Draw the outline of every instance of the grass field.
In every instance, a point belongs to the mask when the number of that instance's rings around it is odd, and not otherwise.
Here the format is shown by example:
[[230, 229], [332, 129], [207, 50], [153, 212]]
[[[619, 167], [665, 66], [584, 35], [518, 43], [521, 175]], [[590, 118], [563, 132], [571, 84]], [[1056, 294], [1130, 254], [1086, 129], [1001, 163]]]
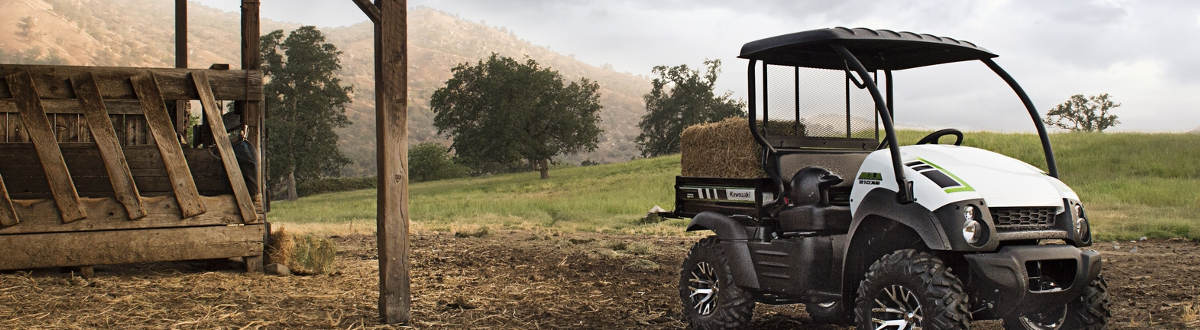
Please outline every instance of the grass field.
[[[660, 223], [640, 224], [641, 219], [654, 204], [672, 210], [674, 177], [679, 174], [679, 155], [675, 155], [616, 164], [553, 169], [549, 180], [539, 180], [536, 172], [420, 183], [411, 185], [411, 217], [416, 230], [465, 231], [481, 228], [515, 228], [556, 231], [584, 231], [679, 235], [687, 221], [669, 220]], [[1200, 134], [1072, 133], [1051, 135], [1063, 180], [1075, 189], [1088, 207], [1097, 236], [1102, 240], [1124, 240], [1147, 236], [1153, 238], [1183, 237], [1200, 241]], [[374, 189], [308, 196], [292, 202], [273, 202], [270, 220], [291, 227], [325, 228], [337, 231], [369, 231], [373, 229], [376, 206]], [[1045, 164], [1036, 135], [968, 132], [964, 144], [1000, 152], [1042, 168]], [[913, 143], [926, 132], [906, 131], [900, 135], [901, 144]]]

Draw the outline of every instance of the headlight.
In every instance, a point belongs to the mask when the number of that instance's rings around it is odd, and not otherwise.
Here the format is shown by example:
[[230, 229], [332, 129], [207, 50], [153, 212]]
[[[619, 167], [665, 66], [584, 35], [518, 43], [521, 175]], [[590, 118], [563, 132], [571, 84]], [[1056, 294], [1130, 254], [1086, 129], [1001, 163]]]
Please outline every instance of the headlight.
[[983, 224], [978, 221], [977, 210], [975, 206], [968, 206], [964, 208], [963, 215], [964, 221], [962, 229], [962, 236], [965, 241], [970, 244], [975, 244], [979, 242], [983, 236], [984, 231], [983, 228]]
[[1075, 204], [1074, 211], [1076, 216], [1074, 225], [1077, 234], [1081, 241], [1085, 241], [1089, 240], [1090, 230], [1090, 226], [1083, 212], [1083, 207], [1079, 204]]

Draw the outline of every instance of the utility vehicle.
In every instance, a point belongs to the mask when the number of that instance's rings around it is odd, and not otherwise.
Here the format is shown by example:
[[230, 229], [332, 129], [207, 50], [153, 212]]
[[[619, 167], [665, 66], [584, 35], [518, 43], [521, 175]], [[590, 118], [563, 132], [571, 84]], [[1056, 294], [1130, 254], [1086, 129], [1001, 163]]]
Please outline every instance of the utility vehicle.
[[[969, 42], [925, 34], [864, 29], [830, 28], [781, 35], [744, 44], [739, 57], [748, 60], [748, 128], [761, 154], [762, 178], [676, 177], [676, 209], [665, 215], [692, 219], [687, 231], [710, 230], [716, 234], [693, 245], [681, 268], [679, 287], [684, 317], [695, 328], [727, 328], [749, 325], [754, 304], [806, 304], [806, 311], [818, 322], [854, 324], [861, 329], [931, 329], [968, 328], [970, 320], [999, 319], [1010, 329], [1104, 328], [1110, 313], [1099, 253], [1084, 248], [1093, 242], [1086, 211], [1077, 194], [1061, 181], [1047, 133], [1035, 107], [1016, 81], [991, 59], [998, 56]], [[1045, 170], [994, 152], [961, 145], [965, 134], [953, 128], [937, 130], [913, 145], [899, 145], [894, 124], [893, 71], [965, 61], [980, 61], [1011, 87], [1031, 117], [1044, 152]], [[833, 78], [838, 84], [828, 92], [801, 92], [801, 85], [815, 77]], [[794, 113], [790, 125], [771, 125], [768, 114]], [[834, 106], [814, 106], [812, 100], [833, 100]], [[954, 144], [938, 144], [944, 136], [954, 136]], [[971, 104], [963, 104], [960, 111], [972, 111]]]

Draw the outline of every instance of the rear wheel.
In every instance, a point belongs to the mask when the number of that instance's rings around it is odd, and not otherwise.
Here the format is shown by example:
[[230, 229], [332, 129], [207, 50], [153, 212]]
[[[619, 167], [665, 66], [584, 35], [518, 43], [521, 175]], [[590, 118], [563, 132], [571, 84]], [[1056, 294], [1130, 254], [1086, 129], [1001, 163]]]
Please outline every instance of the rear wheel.
[[1088, 285], [1080, 297], [1065, 305], [1041, 313], [1021, 315], [1005, 318], [1004, 323], [1005, 329], [1016, 330], [1046, 330], [1069, 329], [1104, 329], [1111, 314], [1109, 307], [1110, 302], [1107, 291], [1107, 284], [1103, 277], [1099, 277]]
[[749, 324], [753, 313], [754, 301], [749, 294], [734, 284], [732, 272], [716, 237], [709, 237], [701, 240], [694, 245], [683, 263], [680, 274], [680, 293], [683, 319], [694, 329], [724, 329], [744, 327]]
[[929, 253], [906, 249], [888, 254], [872, 264], [860, 285], [855, 302], [856, 325], [858, 329], [967, 329], [970, 318], [967, 306], [968, 300], [960, 280], [946, 267], [942, 261]]

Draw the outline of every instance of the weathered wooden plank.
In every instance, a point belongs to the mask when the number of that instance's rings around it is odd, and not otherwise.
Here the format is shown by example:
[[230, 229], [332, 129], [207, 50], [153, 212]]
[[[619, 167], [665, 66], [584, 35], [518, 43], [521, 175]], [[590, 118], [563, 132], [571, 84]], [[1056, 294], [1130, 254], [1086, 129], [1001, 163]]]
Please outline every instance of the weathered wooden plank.
[[20, 218], [16, 212], [2, 176], [0, 176], [0, 229], [7, 227], [13, 226], [20, 223]]
[[32, 141], [48, 182], [50, 190], [62, 215], [63, 222], [67, 223], [83, 219], [85, 215], [79, 200], [79, 196], [76, 190], [51, 126], [46, 115], [42, 109], [40, 99], [34, 82], [28, 73], [16, 73], [4, 76], [7, 84], [13, 93], [19, 106], [23, 123]]
[[236, 226], [214, 226], [112, 231], [72, 232], [16, 235], [0, 235], [0, 251], [5, 251], [5, 257], [0, 259], [0, 270], [20, 269], [170, 261], [213, 259], [261, 255], [263, 248], [264, 225], [240, 225]]
[[409, 322], [411, 304], [409, 271], [410, 263], [408, 195], [407, 132], [407, 17], [406, 0], [377, 0], [381, 15], [375, 26], [376, 131], [377, 136], [378, 186], [377, 235], [379, 255], [380, 283], [380, 313], [386, 323], [405, 323]]
[[113, 190], [115, 196], [124, 206], [130, 220], [145, 218], [146, 211], [141, 205], [140, 196], [133, 176], [126, 160], [125, 156], [98, 90], [94, 78], [89, 74], [77, 79], [72, 79], [72, 84], [81, 106], [85, 113], [87, 124], [94, 138]]
[[198, 91], [204, 113], [218, 151], [223, 162], [224, 168], [245, 223], [258, 223], [257, 213], [237, 160], [228, 137], [227, 131], [223, 122], [222, 114], [213, 97], [206, 74], [202, 72], [196, 72], [191, 75]]
[[[81, 109], [78, 101], [70, 99], [43, 99], [43, 108], [47, 114], [82, 114], [83, 110]], [[136, 100], [105, 100], [104, 102], [109, 114], [135, 114], [140, 115], [142, 110], [140, 103]], [[0, 99], [0, 113], [18, 113], [16, 102], [12, 99]]]
[[143, 196], [142, 202], [147, 211], [146, 216], [137, 221], [130, 221], [123, 205], [112, 197], [81, 198], [88, 212], [88, 221], [79, 221], [63, 225], [52, 201], [48, 199], [13, 199], [14, 210], [21, 220], [21, 225], [0, 229], [0, 235], [77, 231], [118, 230], [193, 226], [240, 224], [241, 220], [237, 206], [231, 194], [217, 196], [201, 196], [202, 200], [210, 210], [204, 214], [189, 218], [182, 218], [177, 203], [172, 196]]
[[131, 79], [133, 87], [144, 107], [144, 114], [148, 129], [162, 156], [164, 165], [171, 180], [175, 195], [184, 217], [190, 217], [205, 213], [205, 206], [200, 202], [197, 188], [189, 169], [179, 141], [171, 123], [170, 118], [153, 73], [144, 75], [136, 76]]
[[[137, 99], [137, 94], [127, 82], [130, 78], [150, 72], [155, 75], [160, 84], [161, 94], [165, 100], [195, 100], [198, 96], [189, 79], [188, 73], [198, 71], [208, 71], [213, 87], [215, 98], [222, 100], [262, 100], [262, 77], [260, 71], [230, 70], [229, 71], [196, 69], [112, 67], [24, 65], [0, 64], [0, 75], [7, 75], [18, 72], [28, 72], [37, 84], [39, 94], [45, 99], [68, 99], [75, 98], [68, 79], [79, 74], [90, 73], [94, 75], [102, 97], [107, 100], [124, 99]], [[12, 98], [12, 93], [4, 86], [0, 86], [0, 99]]]

